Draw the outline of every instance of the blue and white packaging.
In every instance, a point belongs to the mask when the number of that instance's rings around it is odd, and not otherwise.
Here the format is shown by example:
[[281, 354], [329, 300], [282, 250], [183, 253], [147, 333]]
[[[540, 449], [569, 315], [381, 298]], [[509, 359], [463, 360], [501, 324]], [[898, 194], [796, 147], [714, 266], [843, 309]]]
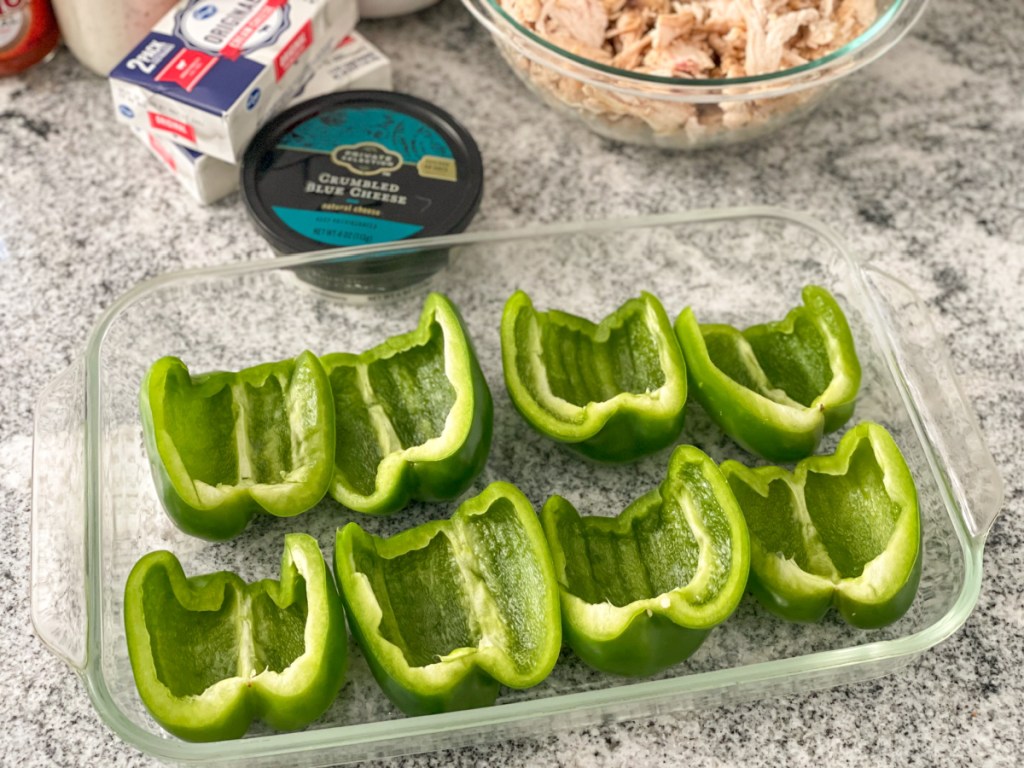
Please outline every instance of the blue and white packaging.
[[133, 126], [132, 133], [147, 146], [150, 150], [176, 178], [183, 187], [200, 203], [208, 204], [219, 200], [237, 189], [239, 170], [238, 166], [182, 146], [158, 135]]
[[288, 102], [311, 72], [310, 62], [322, 60], [354, 27], [358, 19], [356, 0], [182, 0], [158, 22], [151, 32], [110, 73], [111, 89], [119, 121], [221, 160], [234, 163], [263, 122]]
[[[392, 90], [392, 63], [381, 51], [358, 32], [352, 32], [341, 40], [331, 53], [313, 67], [299, 93], [286, 106], [326, 93], [342, 90]], [[239, 168], [233, 164], [182, 146], [156, 133], [132, 126], [133, 132], [174, 175], [186, 190], [199, 202], [205, 204], [213, 203], [236, 190], [239, 183]]]
[[341, 40], [323, 62], [314, 68], [312, 76], [293, 103], [327, 93], [342, 90], [392, 90], [393, 83], [391, 62], [383, 53], [360, 33], [354, 32]]

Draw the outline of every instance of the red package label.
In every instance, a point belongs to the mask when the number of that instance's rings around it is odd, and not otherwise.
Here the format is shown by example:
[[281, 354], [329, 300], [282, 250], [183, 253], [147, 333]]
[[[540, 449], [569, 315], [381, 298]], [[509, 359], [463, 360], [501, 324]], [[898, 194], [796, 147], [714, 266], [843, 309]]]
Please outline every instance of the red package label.
[[194, 127], [182, 121], [159, 113], [149, 112], [148, 115], [150, 127], [154, 129], [164, 131], [178, 136], [194, 143], [196, 140], [196, 136]]
[[293, 64], [295, 64], [312, 44], [313, 40], [313, 32], [311, 23], [307, 21], [284, 47], [275, 58], [275, 75], [278, 82]]
[[183, 47], [158, 74], [154, 80], [161, 82], [170, 82], [178, 85], [190, 93], [216, 63], [217, 57], [198, 51]]
[[172, 171], [176, 171], [176, 162], [174, 157], [164, 144], [151, 133], [148, 137], [150, 146], [158, 156]]
[[269, 0], [266, 4], [258, 8], [232, 36], [221, 50], [221, 55], [230, 60], [237, 60], [242, 54], [249, 40], [259, 32], [263, 32], [262, 28], [267, 21], [276, 13], [278, 9], [286, 4], [286, 0]]

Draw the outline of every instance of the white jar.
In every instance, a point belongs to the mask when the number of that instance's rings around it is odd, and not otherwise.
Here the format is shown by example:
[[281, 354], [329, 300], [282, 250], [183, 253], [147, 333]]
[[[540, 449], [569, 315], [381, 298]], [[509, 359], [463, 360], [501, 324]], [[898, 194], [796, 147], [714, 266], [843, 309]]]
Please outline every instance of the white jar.
[[51, 0], [65, 44], [79, 61], [95, 73], [105, 76], [139, 43], [162, 16], [175, 4], [177, 0]]

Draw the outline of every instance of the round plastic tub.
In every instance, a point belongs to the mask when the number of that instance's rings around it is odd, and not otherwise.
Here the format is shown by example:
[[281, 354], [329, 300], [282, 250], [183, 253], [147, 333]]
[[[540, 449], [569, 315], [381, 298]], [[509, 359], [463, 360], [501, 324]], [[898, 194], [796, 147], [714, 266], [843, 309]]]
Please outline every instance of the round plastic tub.
[[[460, 233], [465, 230], [477, 211], [483, 188], [483, 171], [480, 153], [469, 132], [443, 110], [416, 97], [385, 91], [350, 91], [327, 94], [295, 105], [267, 123], [256, 135], [242, 158], [242, 198], [255, 226], [280, 256], [332, 248], [368, 245]], [[447, 264], [447, 251], [378, 254], [375, 258], [320, 265], [294, 270], [299, 279], [325, 292], [362, 296], [391, 292], [422, 280]]]

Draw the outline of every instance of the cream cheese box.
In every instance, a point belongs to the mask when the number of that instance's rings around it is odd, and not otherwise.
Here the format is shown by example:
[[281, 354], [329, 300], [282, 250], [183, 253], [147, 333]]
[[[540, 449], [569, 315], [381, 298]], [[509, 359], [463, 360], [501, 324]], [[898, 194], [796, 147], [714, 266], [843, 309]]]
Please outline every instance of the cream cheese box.
[[291, 98], [310, 71], [310, 62], [319, 60], [353, 29], [359, 17], [355, 0], [181, 0], [109, 74], [118, 120], [226, 162], [235, 162], [259, 127]]
[[[358, 32], [352, 32], [341, 40], [330, 54], [316, 66], [300, 92], [286, 106], [326, 93], [341, 90], [391, 90], [393, 85], [391, 62], [380, 50]], [[195, 199], [204, 204], [212, 203], [237, 190], [239, 182], [239, 168], [235, 165], [178, 144], [162, 135], [133, 125], [133, 132], [175, 176], [182, 185]]]

